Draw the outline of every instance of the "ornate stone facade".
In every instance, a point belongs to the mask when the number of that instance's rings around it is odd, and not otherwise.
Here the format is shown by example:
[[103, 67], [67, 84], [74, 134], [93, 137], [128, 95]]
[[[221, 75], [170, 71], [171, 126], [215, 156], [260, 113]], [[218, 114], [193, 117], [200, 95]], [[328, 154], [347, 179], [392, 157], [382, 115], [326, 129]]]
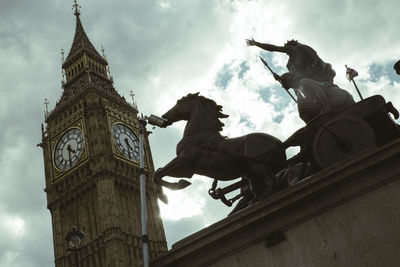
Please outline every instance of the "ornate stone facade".
[[[74, 266], [74, 258], [67, 248], [65, 237], [75, 224], [86, 234], [83, 245], [79, 253], [80, 266], [138, 266], [142, 264], [139, 180], [139, 163], [136, 158], [127, 157], [116, 145], [117, 140], [113, 136], [113, 126], [120, 122], [133, 132], [132, 138], [138, 138], [138, 111], [136, 107], [126, 102], [115, 89], [108, 71], [106, 59], [97, 52], [84, 31], [79, 17], [80, 13], [76, 9], [76, 32], [70, 52], [62, 67], [66, 78], [63, 82], [63, 93], [54, 110], [49, 113], [46, 119], [47, 126], [42, 128], [42, 145], [43, 150], [48, 208], [51, 212], [56, 266]], [[150, 258], [154, 259], [167, 250], [165, 235], [157, 201], [156, 189], [152, 179], [154, 169], [148, 140], [146, 135], [145, 140], [145, 171], [147, 178], [148, 229]], [[76, 135], [67, 133], [71, 128], [83, 135], [83, 140], [77, 139]], [[126, 145], [133, 149], [125, 138]]]

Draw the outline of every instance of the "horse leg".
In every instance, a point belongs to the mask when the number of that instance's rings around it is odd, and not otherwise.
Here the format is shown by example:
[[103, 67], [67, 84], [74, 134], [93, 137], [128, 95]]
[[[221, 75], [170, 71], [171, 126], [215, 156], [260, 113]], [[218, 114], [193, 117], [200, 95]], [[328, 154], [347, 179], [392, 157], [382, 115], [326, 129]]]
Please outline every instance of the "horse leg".
[[177, 190], [182, 189], [190, 185], [191, 183], [187, 181], [182, 179], [175, 183], [172, 183], [161, 179], [166, 176], [177, 177], [183, 177], [192, 178], [193, 172], [186, 166], [188, 165], [186, 161], [182, 160], [182, 158], [177, 157], [170, 162], [165, 166], [157, 170], [154, 175], [154, 181], [155, 183], [168, 188], [172, 190]]
[[[234, 208], [228, 215], [229, 216], [240, 211], [241, 210], [249, 206], [251, 202], [254, 198], [253, 194], [251, 190], [248, 185], [246, 185], [241, 188], [241, 194], [243, 194], [243, 196]], [[245, 180], [249, 181], [246, 176], [243, 176], [242, 179], [247, 179]]]
[[157, 198], [161, 200], [163, 203], [168, 204], [168, 197], [164, 192], [162, 186], [158, 184], [156, 184], [156, 192]]

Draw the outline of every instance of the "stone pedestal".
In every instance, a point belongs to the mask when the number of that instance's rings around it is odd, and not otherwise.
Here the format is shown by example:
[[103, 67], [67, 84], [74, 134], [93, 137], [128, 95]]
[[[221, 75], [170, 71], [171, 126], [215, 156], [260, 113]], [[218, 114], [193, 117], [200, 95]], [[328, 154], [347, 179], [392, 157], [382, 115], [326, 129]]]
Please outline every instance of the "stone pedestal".
[[218, 222], [176, 243], [168, 253], [152, 262], [151, 267], [172, 266], [227, 266], [231, 267], [272, 266], [400, 266], [400, 139], [382, 147], [369, 149], [343, 162], [338, 163], [269, 198]]

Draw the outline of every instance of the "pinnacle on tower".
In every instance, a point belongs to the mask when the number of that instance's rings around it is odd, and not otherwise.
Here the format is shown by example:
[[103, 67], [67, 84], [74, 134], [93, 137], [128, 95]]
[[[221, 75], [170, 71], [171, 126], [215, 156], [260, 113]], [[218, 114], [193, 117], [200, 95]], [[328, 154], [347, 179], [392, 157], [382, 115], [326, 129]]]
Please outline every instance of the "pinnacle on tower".
[[88, 37], [82, 25], [80, 18], [80, 6], [78, 5], [76, 0], [74, 0], [74, 6], [73, 4], [74, 13], [76, 17], [76, 27], [74, 39], [69, 53], [63, 65], [63, 68], [72, 63], [76, 58], [80, 56], [81, 53], [86, 52], [101, 64], [107, 65], [107, 61], [100, 55], [91, 42]]
[[77, 0], [74, 0], [73, 10], [75, 11], [74, 13], [76, 17], [77, 15], [77, 18], [80, 14], [80, 10], [81, 6], [77, 3]]

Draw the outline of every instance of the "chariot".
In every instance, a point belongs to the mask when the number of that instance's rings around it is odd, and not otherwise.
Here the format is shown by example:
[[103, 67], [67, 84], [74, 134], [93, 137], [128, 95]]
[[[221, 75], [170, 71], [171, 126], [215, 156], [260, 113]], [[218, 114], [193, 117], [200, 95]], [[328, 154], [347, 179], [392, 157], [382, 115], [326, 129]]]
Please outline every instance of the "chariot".
[[[302, 167], [297, 180], [305, 179], [306, 174], [305, 167], [309, 166], [311, 173], [313, 173], [349, 158], [373, 147], [378, 147], [386, 144], [400, 137], [400, 127], [393, 119], [390, 114], [391, 113], [395, 119], [399, 119], [399, 113], [393, 106], [391, 102], [386, 102], [382, 96], [378, 95], [374, 95], [341, 110], [328, 112], [320, 115], [312, 120], [305, 126], [297, 131], [283, 142], [285, 148], [296, 146], [300, 146], [300, 152], [296, 155], [286, 161], [286, 166], [289, 167], [300, 163]], [[217, 188], [217, 180], [215, 180], [212, 187], [209, 191], [210, 196], [215, 199], [219, 199], [226, 205], [231, 206], [237, 200], [247, 196], [249, 190], [247, 185], [245, 179], [223, 188]], [[241, 188], [241, 193], [229, 199], [225, 196], [231, 192]], [[243, 208], [244, 203], [239, 203], [232, 212], [233, 213]]]
[[310, 121], [306, 126], [298, 130], [284, 142], [285, 148], [293, 146], [300, 146], [300, 153], [287, 161], [291, 163], [298, 161], [311, 163], [314, 172], [320, 170], [340, 161], [344, 160], [370, 147], [377, 146], [381, 146], [392, 141], [400, 136], [400, 129], [389, 114], [390, 112], [397, 119], [399, 115], [397, 110], [393, 106], [391, 102], [386, 102], [384, 98], [378, 94], [365, 99], [341, 110], [324, 113]]

